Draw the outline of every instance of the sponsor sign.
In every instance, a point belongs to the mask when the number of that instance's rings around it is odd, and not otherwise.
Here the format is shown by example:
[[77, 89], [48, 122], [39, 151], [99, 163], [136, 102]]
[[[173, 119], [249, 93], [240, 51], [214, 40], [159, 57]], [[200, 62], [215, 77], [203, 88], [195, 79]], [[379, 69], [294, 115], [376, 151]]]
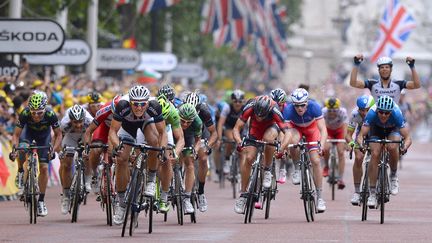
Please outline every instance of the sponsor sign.
[[135, 69], [141, 71], [147, 69], [145, 68], [152, 69], [158, 71], [170, 71], [174, 69], [177, 65], [177, 58], [174, 54], [168, 53], [141, 53], [141, 60], [137, 68]]
[[43, 65], [82, 65], [88, 62], [91, 56], [91, 51], [90, 47], [86, 41], [80, 40], [66, 40], [62, 48], [58, 51], [52, 54], [48, 55], [27, 55], [25, 56], [27, 60], [30, 64]]
[[0, 60], [0, 76], [5, 76], [9, 77], [10, 76], [15, 77], [19, 75], [19, 68], [14, 62], [6, 60], [2, 60], [1, 62]]
[[62, 46], [65, 40], [65, 35], [63, 30], [57, 22], [47, 19], [0, 19], [0, 53], [21, 54], [49, 54], [58, 51]]
[[110, 49], [98, 48], [97, 51], [97, 69], [116, 70], [120, 70], [133, 69], [139, 64], [140, 60], [140, 55], [136, 50], [132, 49]]
[[203, 72], [203, 69], [201, 65], [192, 63], [179, 63], [174, 70], [170, 73], [172, 77], [185, 78], [196, 78], [200, 76]]

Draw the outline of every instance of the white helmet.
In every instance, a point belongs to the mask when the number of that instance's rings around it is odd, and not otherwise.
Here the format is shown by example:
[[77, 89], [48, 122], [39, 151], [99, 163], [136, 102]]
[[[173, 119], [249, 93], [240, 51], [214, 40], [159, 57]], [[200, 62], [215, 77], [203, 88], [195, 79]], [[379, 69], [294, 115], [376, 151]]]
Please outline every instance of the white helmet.
[[141, 85], [136, 85], [129, 90], [129, 100], [132, 101], [146, 101], [149, 99], [150, 95], [150, 94], [149, 90], [145, 87]]
[[392, 61], [393, 60], [389, 57], [383, 56], [385, 57], [380, 57], [377, 61], [377, 67], [381, 67], [379, 66], [384, 65], [386, 64], [391, 66], [391, 67], [393, 66]]
[[85, 112], [82, 106], [76, 104], [70, 108], [68, 113], [69, 117], [72, 121], [79, 121], [83, 120], [85, 116]]
[[200, 99], [197, 93], [193, 92], [191, 93], [189, 93], [186, 97], [184, 101], [186, 103], [192, 104], [195, 108], [200, 102]]
[[298, 88], [294, 90], [291, 95], [291, 99], [293, 103], [304, 103], [308, 101], [308, 91], [302, 88]]

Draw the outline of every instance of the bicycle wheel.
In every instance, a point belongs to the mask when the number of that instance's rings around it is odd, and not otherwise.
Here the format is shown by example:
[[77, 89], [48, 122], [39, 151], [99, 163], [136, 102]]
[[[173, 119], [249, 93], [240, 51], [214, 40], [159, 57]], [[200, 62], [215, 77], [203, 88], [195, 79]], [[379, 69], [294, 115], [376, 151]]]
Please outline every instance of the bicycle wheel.
[[363, 178], [361, 194], [362, 213], [362, 221], [368, 220], [367, 219], [367, 213], [368, 209], [367, 202], [369, 196], [369, 192], [368, 173], [368, 163], [366, 163], [365, 170]]
[[175, 189], [175, 197], [173, 198], [176, 209], [178, 224], [183, 225], [183, 198], [182, 194], [183, 192], [182, 185], [182, 181], [180, 172], [179, 168], [176, 168], [175, 171], [175, 179], [174, 183]]
[[255, 204], [255, 195], [257, 184], [259, 168], [257, 167], [260, 165], [255, 165], [253, 168], [252, 175], [250, 179], [249, 184], [247, 190], [248, 192], [246, 204], [246, 209], [244, 223], [246, 224], [251, 222], [251, 220]]
[[269, 217], [270, 211], [271, 201], [275, 199], [276, 192], [277, 190], [277, 186], [275, 174], [275, 165], [273, 161], [272, 172], [273, 176], [272, 177], [271, 187], [265, 190], [264, 194], [265, 208], [265, 219], [268, 219]]
[[314, 220], [314, 215], [316, 210], [315, 203], [314, 189], [313, 186], [312, 175], [310, 169], [311, 168], [307, 168], [307, 175], [309, 188], [308, 195], [308, 204], [310, 216], [311, 221], [313, 222]]
[[379, 178], [380, 184], [379, 186], [380, 190], [379, 196], [380, 212], [380, 223], [383, 224], [384, 222], [385, 210], [385, 206], [387, 194], [387, 184], [388, 186], [387, 175], [386, 166], [384, 165], [382, 165], [380, 169], [380, 174]]
[[197, 196], [196, 192], [193, 192], [190, 197], [191, 203], [194, 209], [194, 211], [191, 215], [191, 223], [196, 223], [197, 206]]
[[237, 155], [234, 153], [232, 156], [231, 161], [232, 159], [231, 168], [231, 182], [233, 193], [233, 199], [236, 199], [237, 189], [237, 180], [238, 168], [237, 159]]
[[30, 168], [28, 174], [29, 183], [28, 190], [29, 188], [28, 194], [29, 192], [28, 208], [30, 219], [30, 224], [36, 224], [37, 220], [37, 204], [36, 193], [37, 195], [36, 187], [36, 183], [35, 170], [34, 172], [33, 168]]
[[124, 235], [126, 228], [130, 211], [131, 211], [131, 206], [133, 198], [135, 195], [135, 189], [136, 183], [134, 183], [136, 180], [138, 171], [134, 169], [128, 188], [127, 188], [125, 197], [126, 199], [126, 206], [124, 219], [122, 229], [121, 237], [124, 237]]
[[146, 201], [148, 202], [147, 206], [148, 204], [148, 208], [147, 210], [149, 218], [149, 226], [148, 231], [150, 235], [152, 233], [153, 221], [153, 212], [154, 198], [152, 197], [147, 197], [147, 200]]
[[78, 168], [75, 173], [74, 178], [74, 182], [72, 196], [72, 202], [71, 206], [72, 212], [72, 219], [71, 221], [72, 223], [77, 222], [77, 218], [79, 207], [80, 201], [79, 196], [80, 198], [80, 191], [82, 180], [82, 172], [80, 168]]
[[223, 144], [221, 147], [220, 157], [219, 180], [219, 186], [221, 189], [225, 188], [225, 175], [224, 171], [225, 161], [225, 150]]
[[336, 158], [334, 154], [332, 154], [331, 157], [331, 172], [330, 176], [329, 181], [331, 187], [332, 193], [332, 200], [335, 200], [335, 196], [336, 178], [336, 168], [337, 170], [336, 162]]
[[144, 203], [147, 202], [142, 192], [144, 192], [145, 188], [145, 183], [142, 175], [141, 172], [137, 171], [137, 173], [136, 180], [132, 181], [135, 184], [134, 189], [135, 187], [134, 194], [132, 194], [131, 209], [131, 215], [129, 227], [129, 235], [132, 236], [134, 231], [138, 226], [138, 218], [139, 214], [142, 209], [147, 210], [151, 206], [147, 204], [146, 203], [144, 208], [141, 208]]
[[314, 197], [312, 191], [312, 180], [309, 168], [306, 168], [305, 165], [302, 165], [302, 196], [305, 213], [307, 221], [308, 222], [314, 221], [314, 215], [315, 211], [314, 206], [315, 206], [314, 201]]
[[101, 191], [102, 193], [106, 193], [105, 196], [105, 205], [107, 220], [107, 225], [112, 226], [112, 199], [111, 194], [112, 196], [111, 179], [111, 172], [110, 167], [109, 165], [105, 165], [104, 173], [103, 178], [105, 178], [104, 183], [105, 190]]

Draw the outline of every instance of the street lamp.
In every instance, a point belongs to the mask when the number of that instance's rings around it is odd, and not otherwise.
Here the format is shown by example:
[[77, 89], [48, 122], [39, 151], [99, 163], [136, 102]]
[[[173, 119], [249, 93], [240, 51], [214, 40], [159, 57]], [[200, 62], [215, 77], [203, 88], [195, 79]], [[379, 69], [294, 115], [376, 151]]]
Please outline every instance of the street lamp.
[[304, 82], [306, 82], [310, 87], [310, 72], [311, 60], [315, 54], [311, 51], [308, 50], [303, 52], [303, 56], [305, 61], [305, 78]]

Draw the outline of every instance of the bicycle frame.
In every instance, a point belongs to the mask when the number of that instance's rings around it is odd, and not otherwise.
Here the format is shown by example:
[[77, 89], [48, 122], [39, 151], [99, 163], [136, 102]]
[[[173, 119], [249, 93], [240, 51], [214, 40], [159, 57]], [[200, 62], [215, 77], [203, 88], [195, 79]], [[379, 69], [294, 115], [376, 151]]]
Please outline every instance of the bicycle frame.
[[328, 179], [328, 183], [330, 184], [332, 191], [332, 200], [335, 200], [335, 186], [337, 182], [339, 175], [338, 171], [339, 161], [337, 150], [337, 143], [346, 143], [345, 139], [327, 139], [326, 142], [331, 143], [329, 160], [330, 162], [330, 174]]

